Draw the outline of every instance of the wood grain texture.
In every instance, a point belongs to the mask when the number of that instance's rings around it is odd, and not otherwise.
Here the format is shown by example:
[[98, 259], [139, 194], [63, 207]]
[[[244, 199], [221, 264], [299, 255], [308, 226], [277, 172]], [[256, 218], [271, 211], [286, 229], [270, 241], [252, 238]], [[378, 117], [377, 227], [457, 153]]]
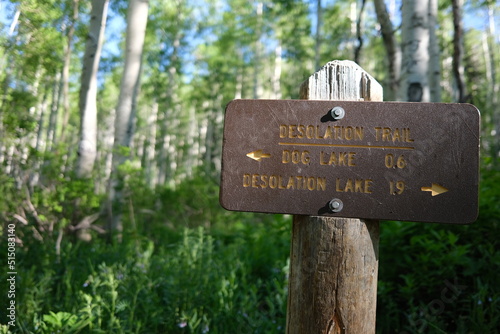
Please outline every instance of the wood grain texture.
[[[311, 216], [294, 216], [292, 232], [288, 306], [287, 311], [287, 334], [342, 333], [362, 334], [367, 333], [375, 333], [376, 302], [378, 267], [379, 221]], [[302, 99], [320, 100], [383, 101], [382, 88], [380, 84], [355, 63], [350, 61], [331, 61], [303, 83], [300, 89]]]

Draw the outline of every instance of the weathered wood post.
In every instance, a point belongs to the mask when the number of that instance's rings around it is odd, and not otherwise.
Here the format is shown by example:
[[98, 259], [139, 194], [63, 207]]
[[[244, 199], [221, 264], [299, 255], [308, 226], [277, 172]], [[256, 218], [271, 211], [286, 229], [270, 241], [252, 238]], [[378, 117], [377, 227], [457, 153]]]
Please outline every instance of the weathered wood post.
[[308, 100], [233, 100], [226, 107], [223, 147], [220, 198], [221, 205], [227, 210], [294, 214], [291, 247], [291, 262], [287, 319], [287, 334], [334, 333], [373, 334], [375, 330], [379, 226], [378, 221], [338, 218], [343, 217], [465, 224], [475, 221], [478, 213], [479, 151], [480, 113], [474, 106], [463, 104], [382, 102], [382, 87], [353, 61], [332, 61], [312, 76], [301, 86], [301, 97]]
[[[287, 334], [346, 333], [360, 334], [367, 333], [375, 333], [376, 301], [378, 266], [379, 221], [313, 216], [294, 216], [291, 245], [291, 262], [287, 316]], [[379, 83], [355, 63], [350, 61], [332, 61], [311, 76], [300, 86], [300, 98], [310, 100], [383, 101], [382, 87]]]

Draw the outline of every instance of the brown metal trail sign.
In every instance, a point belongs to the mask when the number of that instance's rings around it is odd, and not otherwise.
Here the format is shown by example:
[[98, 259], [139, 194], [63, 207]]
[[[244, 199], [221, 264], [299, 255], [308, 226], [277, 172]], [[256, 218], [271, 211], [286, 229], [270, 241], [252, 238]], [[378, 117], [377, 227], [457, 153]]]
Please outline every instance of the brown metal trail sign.
[[220, 202], [227, 210], [374, 219], [452, 223], [461, 224], [474, 222], [478, 213], [479, 143], [480, 116], [478, 109], [469, 104], [323, 101], [299, 100], [233, 100], [226, 108], [223, 145]]

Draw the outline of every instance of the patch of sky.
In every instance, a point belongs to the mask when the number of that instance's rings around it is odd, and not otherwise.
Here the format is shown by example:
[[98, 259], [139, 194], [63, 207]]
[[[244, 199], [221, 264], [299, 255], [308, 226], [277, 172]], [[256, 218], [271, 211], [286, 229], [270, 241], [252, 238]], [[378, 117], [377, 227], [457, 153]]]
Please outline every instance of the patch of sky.
[[110, 7], [108, 13], [103, 46], [102, 45], [101, 58], [97, 77], [99, 86], [103, 86], [107, 74], [108, 76], [116, 66], [120, 66], [123, 62], [121, 55], [125, 41], [126, 19], [117, 11], [114, 8]]

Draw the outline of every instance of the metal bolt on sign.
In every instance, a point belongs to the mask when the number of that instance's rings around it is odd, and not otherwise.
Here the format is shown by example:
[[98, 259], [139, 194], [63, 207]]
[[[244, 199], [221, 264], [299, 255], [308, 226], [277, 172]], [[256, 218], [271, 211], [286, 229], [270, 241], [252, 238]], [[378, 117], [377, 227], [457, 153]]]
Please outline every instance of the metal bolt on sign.
[[331, 211], [332, 212], [337, 213], [335, 212], [340, 212], [343, 208], [343, 203], [340, 199], [334, 198], [336, 199], [332, 199], [329, 203], [329, 207]]
[[341, 107], [339, 106], [335, 106], [337, 107], [332, 108], [330, 112], [331, 116], [336, 120], [340, 120], [340, 119], [344, 118], [345, 114], [345, 110]]

